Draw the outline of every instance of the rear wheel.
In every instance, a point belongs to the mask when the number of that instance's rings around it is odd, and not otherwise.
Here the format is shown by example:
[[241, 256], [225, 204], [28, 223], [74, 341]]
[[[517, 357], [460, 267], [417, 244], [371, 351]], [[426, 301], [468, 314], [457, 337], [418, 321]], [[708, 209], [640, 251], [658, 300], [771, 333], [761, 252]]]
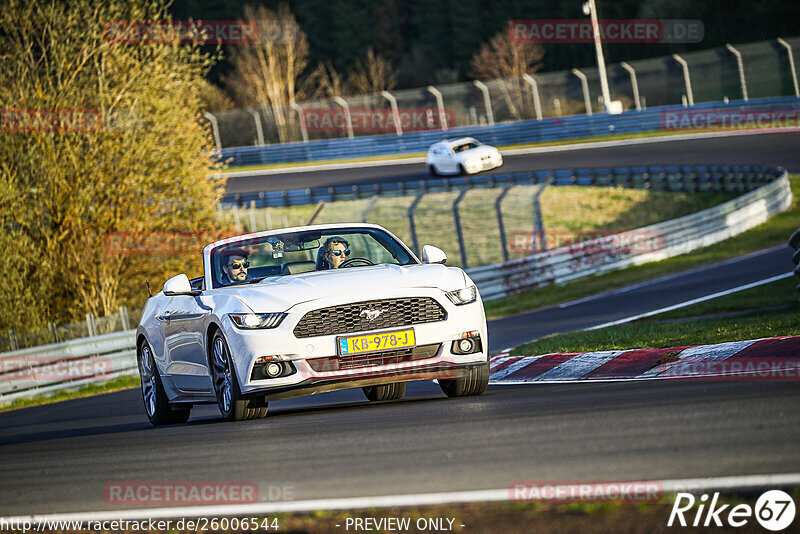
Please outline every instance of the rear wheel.
[[269, 404], [262, 398], [246, 398], [242, 396], [234, 368], [230, 350], [221, 331], [217, 331], [213, 337], [212, 346], [211, 363], [213, 383], [219, 409], [225, 421], [238, 421], [252, 419], [258, 419], [266, 417]]
[[460, 397], [481, 395], [487, 389], [489, 378], [489, 362], [469, 370], [466, 376], [453, 379], [442, 379], [438, 380], [441, 390], [449, 397]]
[[155, 426], [167, 424], [184, 423], [189, 419], [192, 407], [175, 410], [171, 408], [158, 372], [152, 351], [147, 342], [143, 341], [139, 348], [138, 359], [143, 402], [146, 414], [150, 422]]
[[398, 382], [389, 384], [361, 387], [364, 394], [369, 401], [374, 401], [397, 400], [403, 397], [406, 391], [407, 386], [407, 382]]

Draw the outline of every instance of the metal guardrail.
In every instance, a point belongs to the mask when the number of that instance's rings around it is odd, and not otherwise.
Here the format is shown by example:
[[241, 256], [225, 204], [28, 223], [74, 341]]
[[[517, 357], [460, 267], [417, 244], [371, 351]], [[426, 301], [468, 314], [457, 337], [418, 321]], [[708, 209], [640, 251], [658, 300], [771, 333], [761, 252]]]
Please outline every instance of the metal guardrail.
[[559, 284], [580, 278], [630, 266], [665, 259], [710, 245], [736, 235], [764, 222], [771, 216], [786, 210], [791, 204], [792, 195], [787, 172], [781, 169], [773, 169], [773, 181], [739, 197], [719, 205], [688, 216], [570, 246], [537, 253], [525, 258], [467, 270], [486, 301], [548, 285]]
[[[670, 124], [667, 120], [668, 114], [674, 112], [692, 114], [713, 110], [722, 113], [736, 111], [800, 111], [800, 98], [789, 96], [697, 104], [691, 107], [676, 105], [656, 107], [640, 111], [631, 110], [617, 115], [597, 113], [590, 116], [580, 115], [500, 123], [492, 125], [457, 127], [447, 131], [433, 130], [406, 133], [401, 136], [389, 134], [268, 145], [233, 147], [215, 151], [221, 159], [233, 166], [258, 165], [295, 162], [303, 162], [408, 153], [425, 152], [434, 143], [442, 139], [469, 136], [478, 138], [482, 142], [498, 146], [613, 134], [626, 134], [669, 129]], [[697, 126], [691, 126], [685, 131], [691, 131]]]
[[13, 351], [0, 354], [0, 404], [7, 404], [17, 399], [52, 393], [63, 390], [76, 389], [90, 383], [104, 381], [124, 375], [135, 375], [137, 371], [134, 329], [122, 332], [118, 332]]
[[[486, 301], [542, 286], [565, 282], [586, 276], [641, 263], [663, 259], [704, 247], [740, 233], [764, 221], [789, 207], [792, 197], [786, 170], [765, 167], [724, 167], [725, 173], [703, 172], [695, 167], [690, 175], [683, 171], [666, 172], [657, 179], [668, 189], [681, 190], [713, 190], [744, 191], [755, 189], [721, 205], [684, 217], [571, 246], [534, 254], [526, 258], [467, 270]], [[136, 374], [135, 331], [130, 330], [30, 348], [0, 354], [0, 404], [7, 404], [17, 399], [77, 388], [90, 383], [105, 381], [119, 376]], [[610, 172], [595, 174], [610, 185], [618, 185], [613, 176], [626, 176], [625, 183], [642, 185], [649, 182], [634, 180], [635, 173], [617, 174]], [[579, 173], [561, 175], [562, 179], [575, 183], [579, 178]], [[795, 249], [800, 245], [800, 229], [789, 242]]]
[[490, 174], [386, 183], [335, 186], [324, 188], [310, 188], [268, 192], [230, 195], [223, 198], [223, 204], [250, 205], [254, 207], [284, 207], [366, 198], [376, 196], [392, 197], [475, 188], [490, 188], [549, 183], [555, 185], [611, 186], [660, 191], [694, 192], [701, 191], [748, 191], [773, 179], [773, 168], [762, 166], [637, 166], [633, 167], [613, 167], [583, 168]]
[[[788, 245], [796, 251], [793, 255], [792, 260], [795, 265], [794, 274], [800, 277], [800, 227], [791, 237], [789, 241]], [[796, 288], [797, 291], [800, 291], [800, 283]]]

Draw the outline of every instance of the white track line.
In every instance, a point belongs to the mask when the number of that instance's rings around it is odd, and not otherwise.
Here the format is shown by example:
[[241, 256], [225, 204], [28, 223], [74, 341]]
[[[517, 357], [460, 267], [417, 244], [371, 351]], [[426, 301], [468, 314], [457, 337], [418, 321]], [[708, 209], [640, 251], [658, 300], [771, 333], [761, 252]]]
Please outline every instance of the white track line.
[[[383, 496], [268, 502], [234, 505], [196, 506], [161, 508], [128, 509], [122, 510], [22, 516], [0, 518], [7, 522], [74, 521], [78, 520], [91, 521], [210, 517], [262, 515], [285, 512], [305, 512], [317, 510], [345, 510], [370, 508], [420, 506], [455, 503], [510, 501], [510, 488], [496, 489]], [[687, 491], [749, 489], [800, 485], [800, 473], [732, 476], [651, 481], [660, 485], [664, 493]], [[568, 483], [552, 486], [556, 488], [570, 488]]]
[[[635, 145], [720, 137], [728, 137], [738, 135], [755, 135], [775, 133], [785, 133], [800, 132], [800, 128], [772, 128], [754, 131], [742, 130], [688, 134], [680, 134], [657, 137], [602, 141], [560, 145], [513, 149], [501, 149], [502, 155], [521, 155], [578, 150], [582, 150], [620, 146]], [[211, 175], [215, 178], [223, 177], [230, 178], [271, 175], [329, 170], [361, 168], [423, 163], [427, 160], [423, 157], [410, 157], [404, 158], [344, 163], [328, 163], [256, 170], [225, 172]]]
[[702, 266], [652, 279], [589, 296], [559, 304], [557, 308], [564, 308], [605, 297], [624, 293], [681, 277], [690, 275], [707, 270], [746, 260], [759, 255], [771, 253], [779, 249], [785, 249], [787, 245], [781, 244], [765, 249], [743, 255], [730, 258], [720, 262]]
[[789, 272], [755, 282], [747, 284], [730, 289], [701, 297], [659, 309], [635, 315], [584, 329], [586, 330], [594, 330], [626, 323], [643, 318], [688, 306], [730, 294], [762, 285], [793, 276], [793, 272]]

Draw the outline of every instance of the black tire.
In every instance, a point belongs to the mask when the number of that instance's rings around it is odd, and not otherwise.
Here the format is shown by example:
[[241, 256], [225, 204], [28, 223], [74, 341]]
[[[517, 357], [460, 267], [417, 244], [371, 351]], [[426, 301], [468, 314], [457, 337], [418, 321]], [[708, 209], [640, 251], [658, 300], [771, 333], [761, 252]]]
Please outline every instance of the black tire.
[[218, 407], [223, 419], [228, 422], [255, 419], [260, 419], [266, 417], [268, 409], [268, 404], [263, 397], [247, 398], [243, 397], [240, 390], [230, 350], [222, 333], [219, 329], [213, 336], [209, 356], [212, 379]]
[[434, 165], [428, 165], [429, 174], [433, 177], [435, 177], [439, 175]]
[[458, 167], [458, 175], [464, 176], [468, 174], [462, 164], [459, 164]]
[[138, 348], [137, 354], [143, 403], [146, 415], [153, 426], [157, 426], [169, 424], [185, 423], [189, 419], [191, 412], [191, 406], [187, 408], [173, 409], [170, 405], [164, 389], [152, 351], [147, 341], [143, 341]]
[[469, 370], [467, 376], [453, 379], [438, 379], [439, 385], [443, 392], [449, 397], [454, 397], [475, 396], [483, 394], [487, 388], [490, 374], [489, 369], [489, 362]]
[[407, 388], [407, 382], [399, 382], [388, 384], [362, 387], [362, 391], [367, 399], [371, 402], [393, 400], [398, 400], [404, 396]]

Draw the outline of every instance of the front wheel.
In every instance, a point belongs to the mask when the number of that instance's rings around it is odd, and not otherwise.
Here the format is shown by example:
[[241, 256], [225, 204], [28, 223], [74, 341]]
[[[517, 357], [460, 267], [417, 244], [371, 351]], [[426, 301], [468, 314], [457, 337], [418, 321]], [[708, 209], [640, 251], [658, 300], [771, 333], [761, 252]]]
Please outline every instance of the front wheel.
[[362, 387], [362, 391], [368, 400], [373, 402], [378, 401], [393, 400], [397, 400], [403, 397], [407, 388], [407, 382], [399, 382], [395, 383], [373, 386], [368, 386]]
[[489, 362], [469, 370], [466, 376], [453, 379], [442, 379], [438, 380], [440, 388], [449, 397], [455, 397], [474, 396], [481, 395], [487, 389], [489, 378]]
[[146, 414], [151, 424], [155, 426], [178, 423], [185, 423], [190, 418], [191, 408], [185, 408], [173, 410], [170, 405], [158, 372], [152, 351], [147, 341], [142, 341], [138, 351], [138, 359], [143, 402]]
[[229, 422], [263, 418], [267, 416], [268, 404], [263, 398], [246, 398], [242, 396], [236, 375], [229, 347], [221, 331], [217, 331], [213, 337], [211, 361], [213, 383], [219, 409], [224, 420]]
[[428, 168], [430, 176], [434, 177], [438, 176], [439, 173], [437, 172], [436, 168], [433, 164], [429, 164], [431, 165], [428, 165]]

